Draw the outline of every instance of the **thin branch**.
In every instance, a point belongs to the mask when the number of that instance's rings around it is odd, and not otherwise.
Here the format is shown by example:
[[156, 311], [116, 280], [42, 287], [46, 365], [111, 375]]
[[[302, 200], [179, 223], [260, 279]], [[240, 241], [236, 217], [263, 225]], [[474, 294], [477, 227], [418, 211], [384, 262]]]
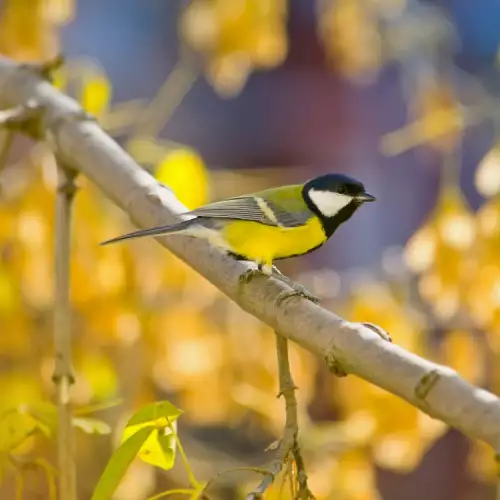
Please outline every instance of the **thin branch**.
[[198, 77], [198, 72], [192, 55], [189, 50], [185, 49], [181, 51], [179, 60], [153, 99], [148, 105], [140, 114], [134, 132], [134, 137], [155, 137], [161, 130], [173, 114], [196, 81]]
[[[431, 362], [390, 343], [366, 326], [349, 322], [311, 302], [297, 297], [288, 300], [278, 307], [276, 302], [281, 292], [288, 291], [287, 285], [271, 278], [259, 277], [243, 287], [238, 285], [240, 276], [249, 268], [248, 264], [232, 259], [203, 242], [181, 237], [171, 238], [167, 237], [157, 238], [160, 243], [189, 264], [245, 310], [262, 320], [284, 336], [324, 359], [329, 366], [360, 377], [408, 401], [430, 415], [459, 429], [469, 436], [486, 441], [500, 454], [500, 399], [491, 393], [468, 383], [450, 368]], [[96, 123], [85, 119], [78, 104], [32, 72], [24, 71], [14, 62], [0, 57], [0, 107], [14, 107], [33, 99], [43, 105], [45, 132], [56, 155], [92, 180], [118, 205], [124, 209], [138, 226], [145, 227], [174, 222], [186, 208], [176, 199], [171, 191], [163, 187], [148, 173], [139, 167]]]
[[278, 396], [283, 396], [285, 400], [285, 427], [283, 435], [277, 449], [276, 456], [269, 469], [269, 473], [249, 495], [247, 495], [246, 500], [256, 500], [260, 499], [273, 482], [286, 464], [289, 458], [294, 458], [297, 469], [298, 490], [294, 496], [295, 498], [303, 500], [314, 498], [307, 485], [307, 478], [298, 440], [298, 435], [299, 429], [298, 424], [297, 401], [295, 395], [296, 388], [291, 373], [288, 352], [288, 340], [284, 337], [276, 334], [276, 343], [279, 377], [280, 392]]
[[14, 137], [14, 132], [11, 130], [6, 130], [3, 135], [3, 139], [0, 148], [0, 171], [4, 169], [7, 163], [9, 155], [12, 145]]
[[33, 62], [21, 64], [20, 68], [36, 73], [37, 75], [46, 80], [52, 82], [53, 73], [58, 69], [64, 65], [65, 59], [62, 54], [59, 54], [52, 59], [44, 62]]
[[0, 125], [9, 128], [15, 128], [24, 125], [28, 121], [33, 119], [40, 109], [40, 107], [35, 100], [29, 100], [26, 104], [20, 105], [4, 110], [0, 111]]
[[206, 493], [210, 487], [218, 481], [221, 476], [226, 475], [233, 472], [242, 471], [252, 472], [263, 475], [268, 475], [271, 473], [266, 469], [255, 467], [241, 467], [233, 467], [229, 469], [224, 470], [213, 475], [206, 483], [202, 490], [202, 493]]
[[0, 148], [0, 171], [4, 168], [6, 164], [14, 138], [15, 131], [25, 129], [29, 134], [29, 128], [37, 125], [37, 119], [40, 115], [41, 108], [35, 100], [29, 100], [26, 104], [17, 106], [12, 108], [0, 111], [0, 126], [5, 128], [4, 136]]
[[71, 316], [69, 291], [70, 287], [70, 251], [71, 217], [73, 201], [75, 193], [75, 172], [65, 167], [60, 164], [58, 168], [59, 174], [59, 183], [56, 200], [55, 245], [55, 284], [54, 329], [55, 365], [53, 379], [56, 386], [56, 393], [58, 413], [57, 445], [59, 478], [59, 498], [66, 500], [76, 500], [76, 481], [74, 447], [74, 431], [72, 423], [72, 410], [70, 402], [70, 387], [74, 381], [72, 362], [72, 339], [70, 321]]

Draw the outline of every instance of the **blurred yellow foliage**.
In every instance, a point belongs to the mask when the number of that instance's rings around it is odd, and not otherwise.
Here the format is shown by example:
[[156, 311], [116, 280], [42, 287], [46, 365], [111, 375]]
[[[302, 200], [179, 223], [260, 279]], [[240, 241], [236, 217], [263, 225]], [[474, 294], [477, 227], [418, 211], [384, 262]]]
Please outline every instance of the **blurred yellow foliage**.
[[187, 148], [177, 149], [167, 152], [155, 171], [155, 176], [158, 181], [172, 189], [177, 198], [191, 210], [208, 202], [209, 196], [209, 177], [207, 169], [202, 159], [194, 150]]
[[498, 249], [500, 248], [500, 199], [496, 197], [486, 202], [476, 214], [476, 224], [478, 235], [475, 247], [475, 255], [478, 269], [469, 287], [467, 295], [467, 305], [474, 320], [479, 326], [485, 329], [489, 345], [495, 354], [500, 353], [500, 272], [497, 262]]
[[100, 119], [106, 119], [111, 102], [112, 92], [112, 87], [106, 72], [98, 62], [94, 60], [86, 58], [80, 58], [69, 62], [54, 72], [54, 86], [64, 92], [70, 95], [80, 102], [85, 111]]
[[471, 442], [471, 451], [468, 458], [468, 469], [478, 481], [493, 483], [497, 479], [499, 466], [498, 462], [490, 446], [478, 441]]
[[218, 93], [226, 97], [233, 96], [240, 92], [252, 71], [256, 69], [273, 67], [283, 62], [287, 53], [286, 19], [287, 5], [285, 0], [195, 0], [186, 7], [181, 19], [181, 35], [193, 49], [200, 52], [206, 58], [207, 77]]
[[[375, 461], [379, 466], [404, 471], [409, 471], [416, 467], [431, 444], [446, 431], [446, 426], [441, 422], [432, 419], [407, 402], [376, 386], [354, 377], [349, 377], [338, 384], [338, 395], [344, 420], [343, 429], [350, 442], [370, 447]], [[412, 352], [425, 356], [424, 320], [420, 315], [399, 301], [385, 285], [377, 283], [363, 285], [350, 299], [346, 312], [349, 319], [375, 323], [391, 334], [396, 344]]]
[[451, 85], [432, 78], [423, 78], [419, 86], [416, 95], [412, 98], [410, 110], [415, 119], [409, 124], [382, 137], [381, 144], [381, 151], [387, 155], [396, 155], [416, 146], [423, 145], [442, 151], [452, 151], [458, 143], [465, 128], [465, 119], [461, 104], [457, 100]]
[[80, 379], [76, 381], [75, 388], [77, 394], [80, 383], [85, 386], [80, 391], [87, 392], [87, 397], [82, 398], [85, 403], [91, 400], [109, 400], [113, 398], [117, 395], [118, 387], [118, 381], [116, 371], [111, 359], [103, 354], [93, 354], [86, 350], [76, 364], [75, 368]]
[[472, 384], [481, 385], [484, 381], [485, 362], [484, 355], [481, 351], [479, 339], [474, 337], [470, 332], [461, 330], [455, 330], [447, 333], [442, 346], [442, 362], [447, 365], [453, 368], [466, 380]]
[[475, 173], [475, 183], [478, 190], [483, 196], [490, 197], [500, 193], [500, 143], [497, 143], [485, 156], [480, 163]]
[[406, 262], [412, 270], [420, 274], [419, 289], [422, 296], [429, 304], [440, 318], [451, 319], [459, 310], [460, 306], [465, 303], [465, 296], [477, 270], [477, 264], [471, 253], [476, 235], [476, 228], [473, 215], [464, 198], [456, 186], [445, 186], [442, 190], [435, 208], [425, 224], [418, 229], [408, 242], [405, 251]]
[[21, 61], [41, 61], [48, 60], [56, 56], [59, 50], [59, 42], [56, 28], [70, 21], [75, 9], [74, 0], [4, 0], [0, 14], [0, 53]]
[[368, 455], [364, 451], [358, 450], [352, 450], [341, 454], [334, 465], [331, 480], [333, 484], [333, 496], [347, 500], [381, 500], [377, 490], [375, 470]]
[[21, 60], [32, 61], [42, 60], [54, 55], [55, 33], [54, 26], [47, 24], [45, 19], [46, 5], [45, 0], [5, 0], [0, 19], [0, 51], [4, 54]]
[[357, 0], [324, 0], [319, 2], [319, 24], [318, 28], [330, 60], [335, 64], [343, 75], [357, 82], [368, 83], [373, 81], [377, 76], [382, 64], [382, 52], [381, 41], [377, 25], [376, 13], [372, 6], [363, 1]]

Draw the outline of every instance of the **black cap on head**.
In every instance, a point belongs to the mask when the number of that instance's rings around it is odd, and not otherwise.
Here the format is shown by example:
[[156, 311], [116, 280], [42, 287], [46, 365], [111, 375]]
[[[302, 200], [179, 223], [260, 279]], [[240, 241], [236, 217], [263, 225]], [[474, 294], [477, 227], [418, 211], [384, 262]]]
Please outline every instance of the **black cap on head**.
[[376, 198], [366, 192], [363, 183], [353, 178], [343, 174], [330, 173], [309, 180], [305, 184], [304, 188], [306, 192], [312, 189], [319, 191], [329, 191], [350, 196], [360, 203], [372, 201], [376, 201]]

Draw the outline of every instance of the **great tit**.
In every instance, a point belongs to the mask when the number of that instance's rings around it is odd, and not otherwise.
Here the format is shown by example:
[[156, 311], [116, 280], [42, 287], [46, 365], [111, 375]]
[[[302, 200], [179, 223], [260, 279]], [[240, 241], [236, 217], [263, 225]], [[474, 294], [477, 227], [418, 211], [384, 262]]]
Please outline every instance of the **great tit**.
[[[239, 260], [254, 261], [258, 266], [258, 271], [251, 270], [241, 277], [243, 281], [247, 281], [256, 274], [261, 273], [269, 275], [276, 273], [278, 278], [290, 284], [290, 280], [281, 274], [273, 265], [274, 261], [307, 254], [320, 247], [331, 237], [339, 226], [350, 218], [363, 203], [375, 201], [375, 197], [367, 193], [362, 183], [345, 175], [331, 173], [311, 179], [304, 184], [286, 186], [264, 190], [256, 193], [214, 202], [183, 214], [192, 218], [175, 224], [140, 230], [105, 241], [102, 245], [139, 237], [171, 235], [184, 235], [207, 240], [214, 246], [228, 253]], [[298, 294], [314, 299], [303, 287], [298, 288], [292, 285]]]

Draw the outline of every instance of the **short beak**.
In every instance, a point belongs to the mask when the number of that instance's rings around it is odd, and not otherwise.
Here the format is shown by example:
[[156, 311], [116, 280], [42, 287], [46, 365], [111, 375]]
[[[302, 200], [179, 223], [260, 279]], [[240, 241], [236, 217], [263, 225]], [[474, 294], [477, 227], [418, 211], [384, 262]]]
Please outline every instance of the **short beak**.
[[356, 200], [360, 202], [371, 202], [376, 201], [376, 197], [366, 192], [361, 194], [356, 197]]

